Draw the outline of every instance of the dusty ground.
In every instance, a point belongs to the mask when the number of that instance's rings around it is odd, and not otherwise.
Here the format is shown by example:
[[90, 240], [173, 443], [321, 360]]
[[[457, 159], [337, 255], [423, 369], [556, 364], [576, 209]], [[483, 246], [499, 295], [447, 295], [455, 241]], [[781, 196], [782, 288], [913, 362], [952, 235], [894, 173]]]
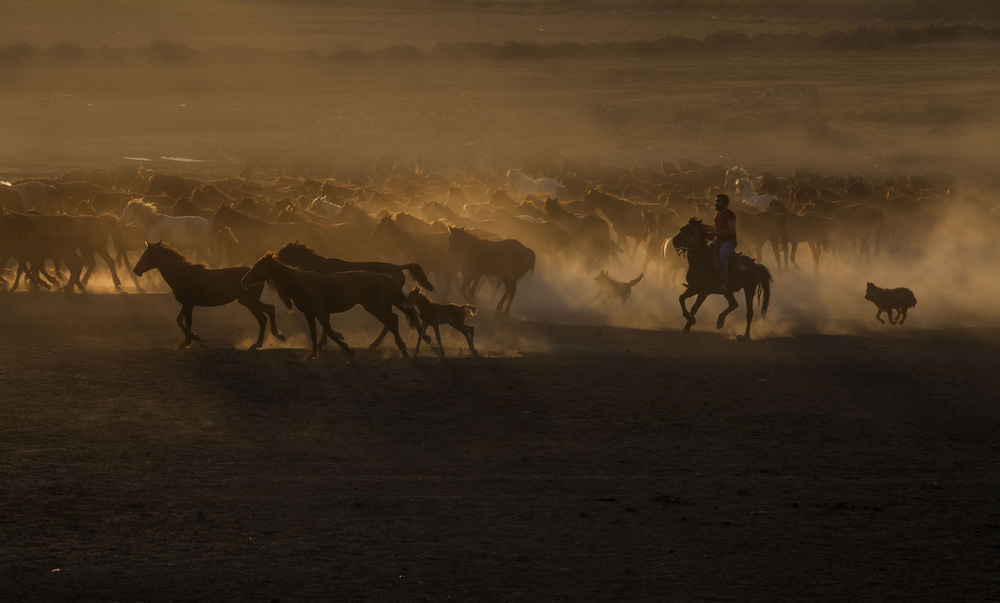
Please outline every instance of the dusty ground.
[[[463, 600], [469, 601], [614, 600], [993, 600], [1000, 598], [997, 371], [1000, 333], [988, 331], [889, 330], [862, 336], [798, 336], [741, 343], [713, 333], [618, 328], [475, 318], [483, 358], [459, 357], [457, 333], [444, 333], [450, 357], [403, 360], [396, 351], [361, 352], [354, 363], [335, 350], [305, 362], [302, 318], [279, 313], [279, 326], [291, 336], [289, 344], [252, 353], [238, 349], [251, 334], [253, 320], [238, 306], [196, 311], [195, 324], [206, 344], [191, 350], [172, 349], [182, 337], [173, 322], [177, 307], [170, 295], [72, 295], [15, 293], [0, 296], [2, 409], [0, 428], [0, 574], [5, 600]], [[359, 348], [376, 332], [362, 319], [337, 322]]]

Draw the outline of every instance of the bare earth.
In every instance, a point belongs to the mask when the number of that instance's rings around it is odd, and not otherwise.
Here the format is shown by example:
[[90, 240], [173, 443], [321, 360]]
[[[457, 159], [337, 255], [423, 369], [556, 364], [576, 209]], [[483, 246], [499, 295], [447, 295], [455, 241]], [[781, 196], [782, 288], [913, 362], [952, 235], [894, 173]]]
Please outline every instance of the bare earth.
[[182, 337], [173, 322], [178, 306], [169, 295], [72, 295], [17, 293], [0, 296], [3, 421], [0, 425], [0, 579], [6, 600], [433, 600], [500, 601], [881, 600], [915, 601], [994, 600], [1000, 597], [997, 371], [1000, 332], [893, 330], [866, 336], [803, 336], [738, 342], [714, 333], [624, 329], [475, 317], [482, 358], [458, 357], [458, 333], [443, 332], [449, 358], [402, 359], [396, 350], [364, 350], [377, 329], [363, 318], [336, 321], [359, 352], [355, 361], [328, 347], [317, 361], [305, 361], [304, 320], [279, 313], [279, 325], [291, 342], [252, 353], [240, 349], [255, 327], [240, 306], [195, 310], [195, 324], [206, 344], [187, 351], [172, 348]]

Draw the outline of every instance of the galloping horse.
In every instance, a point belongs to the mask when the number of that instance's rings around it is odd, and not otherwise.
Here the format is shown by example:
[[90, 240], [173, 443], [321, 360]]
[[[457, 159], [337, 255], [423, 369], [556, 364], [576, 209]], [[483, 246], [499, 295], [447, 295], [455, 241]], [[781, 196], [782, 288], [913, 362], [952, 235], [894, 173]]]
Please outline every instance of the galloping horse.
[[449, 233], [424, 233], [407, 230], [392, 215], [384, 215], [376, 224], [370, 234], [370, 241], [377, 241], [387, 237], [402, 257], [411, 258], [434, 274], [436, 280], [446, 293], [458, 275], [454, 260], [447, 254]]
[[252, 350], [258, 349], [263, 345], [266, 317], [270, 318], [272, 335], [283, 342], [285, 338], [276, 328], [274, 306], [260, 301], [263, 290], [263, 283], [245, 288], [241, 281], [249, 269], [245, 267], [233, 267], [217, 269], [210, 269], [201, 264], [192, 264], [182, 255], [161, 242], [147, 244], [146, 249], [135, 265], [133, 272], [139, 276], [152, 269], [157, 269], [172, 290], [176, 300], [183, 305], [177, 317], [177, 324], [185, 335], [185, 339], [177, 348], [188, 348], [193, 341], [201, 341], [200, 337], [191, 330], [193, 306], [213, 307], [227, 304], [235, 300], [248, 309], [259, 323], [259, 333], [257, 341], [248, 348]]
[[528, 273], [533, 272], [535, 265], [535, 253], [515, 239], [506, 239], [499, 241], [491, 241], [480, 239], [460, 228], [450, 227], [448, 252], [458, 258], [463, 278], [459, 291], [470, 304], [474, 301], [476, 291], [483, 276], [499, 276], [503, 284], [504, 291], [496, 307], [496, 313], [499, 317], [508, 315], [513, 298], [516, 293], [517, 281]]
[[213, 262], [211, 247], [212, 238], [210, 230], [211, 221], [198, 216], [170, 216], [159, 213], [153, 204], [139, 200], [132, 200], [127, 204], [118, 220], [119, 226], [125, 226], [134, 221], [140, 226], [147, 241], [162, 241], [177, 249], [194, 253], [197, 258], [209, 263]]
[[[284, 302], [291, 301], [304, 315], [309, 326], [312, 348], [309, 359], [317, 359], [319, 344], [317, 338], [316, 320], [320, 322], [325, 334], [335, 341], [344, 351], [353, 356], [354, 352], [338, 332], [333, 331], [329, 321], [330, 314], [344, 312], [359, 304], [386, 327], [370, 348], [377, 347], [387, 331], [391, 331], [403, 356], [408, 356], [405, 344], [399, 335], [398, 318], [392, 310], [392, 306], [401, 307], [404, 295], [392, 278], [384, 274], [365, 271], [353, 271], [334, 273], [322, 273], [302, 270], [286, 265], [276, 258], [274, 252], [269, 252], [254, 264], [242, 279], [244, 287], [261, 286], [266, 281], [271, 281]], [[417, 326], [419, 319], [415, 309], [404, 310], [411, 330]]]
[[[683, 315], [687, 322], [683, 329], [686, 334], [695, 323], [695, 314], [708, 296], [712, 294], [723, 294], [730, 304], [718, 317], [716, 328], [722, 329], [727, 315], [739, 306], [733, 294], [742, 289], [745, 295], [747, 323], [745, 333], [737, 338], [743, 340], [750, 340], [750, 329], [753, 317], [753, 299], [756, 294], [762, 317], [765, 317], [769, 305], [770, 289], [773, 279], [767, 267], [741, 254], [734, 254], [730, 261], [729, 289], [720, 291], [714, 248], [709, 246], [708, 241], [712, 239], [711, 226], [703, 224], [699, 218], [691, 218], [672, 239], [673, 245], [678, 254], [687, 256], [689, 266], [685, 291], [679, 297]], [[693, 296], [697, 298], [690, 311], [686, 307], [685, 300]]]
[[608, 219], [617, 236], [618, 245], [623, 249], [628, 249], [627, 240], [630, 236], [633, 240], [631, 254], [634, 255], [640, 242], [645, 238], [646, 228], [641, 207], [624, 198], [614, 196], [594, 188], [587, 192], [583, 206], [594, 213], [599, 209]]

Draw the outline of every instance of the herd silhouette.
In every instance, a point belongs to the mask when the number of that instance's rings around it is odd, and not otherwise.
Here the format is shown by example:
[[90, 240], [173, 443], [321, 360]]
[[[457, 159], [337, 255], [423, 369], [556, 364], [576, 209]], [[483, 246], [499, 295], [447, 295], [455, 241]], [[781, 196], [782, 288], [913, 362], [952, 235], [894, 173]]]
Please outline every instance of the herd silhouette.
[[[797, 250], [802, 243], [812, 252], [814, 273], [842, 261], [866, 265], [881, 254], [911, 254], [949, 205], [949, 193], [918, 177], [889, 179], [878, 185], [799, 170], [786, 177], [690, 162], [665, 162], [658, 168], [625, 169], [562, 158], [547, 171], [497, 170], [494, 178], [474, 178], [457, 170], [446, 177], [380, 158], [370, 182], [278, 176], [273, 182], [253, 182], [244, 177], [205, 181], [128, 166], [106, 171], [76, 172], [0, 185], [0, 267], [17, 264], [13, 284], [0, 275], [4, 288], [15, 291], [23, 280], [30, 289], [84, 291], [95, 269], [106, 266], [116, 290], [124, 290], [117, 268], [125, 268], [137, 291], [143, 291], [140, 277], [155, 268], [181, 305], [177, 320], [185, 347], [202, 340], [193, 329], [193, 308], [238, 302], [252, 313], [260, 329], [251, 349], [262, 348], [269, 319], [272, 337], [285, 340], [276, 324], [274, 306], [261, 300], [267, 282], [285, 305], [304, 314], [311, 338], [311, 359], [331, 339], [349, 355], [355, 352], [330, 322], [330, 316], [360, 305], [383, 326], [373, 348], [390, 332], [402, 356], [408, 356], [397, 313], [419, 334], [414, 356], [432, 327], [440, 355], [444, 355], [439, 326], [447, 323], [464, 335], [469, 351], [476, 356], [472, 325], [465, 324], [484, 282], [497, 289], [496, 317], [509, 316], [521, 280], [531, 277], [537, 266], [597, 273], [598, 292], [590, 302], [620, 300], [623, 308], [634, 287], [653, 278], [682, 288], [678, 297], [688, 333], [702, 304], [710, 295], [723, 294], [729, 305], [717, 316], [717, 329], [738, 306], [734, 293], [743, 290], [747, 324], [739, 339], [749, 339], [756, 304], [765, 318], [775, 277], [759, 259], [767, 247], [777, 271], [797, 269]], [[742, 252], [730, 263], [729, 290], [719, 289], [706, 199], [728, 188], [734, 194]], [[908, 289], [882, 290], [870, 284], [866, 295], [893, 324], [902, 324], [916, 300]], [[610, 273], [624, 261], [642, 261], [640, 277], [617, 282]], [[132, 268], [128, 252], [142, 254]]]

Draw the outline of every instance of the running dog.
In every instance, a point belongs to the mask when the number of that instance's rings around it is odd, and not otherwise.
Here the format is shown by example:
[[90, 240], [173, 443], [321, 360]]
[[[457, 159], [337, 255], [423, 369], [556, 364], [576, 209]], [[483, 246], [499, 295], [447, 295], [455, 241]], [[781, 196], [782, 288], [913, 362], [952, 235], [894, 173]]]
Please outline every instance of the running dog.
[[606, 270], [602, 270], [594, 279], [598, 283], [599, 290], [596, 296], [592, 299], [592, 303], [603, 297], [608, 306], [616, 299], [621, 299], [623, 305], [630, 295], [632, 288], [640, 282], [643, 278], [644, 274], [642, 273], [636, 278], [629, 282], [622, 282], [616, 281], [609, 276]]

